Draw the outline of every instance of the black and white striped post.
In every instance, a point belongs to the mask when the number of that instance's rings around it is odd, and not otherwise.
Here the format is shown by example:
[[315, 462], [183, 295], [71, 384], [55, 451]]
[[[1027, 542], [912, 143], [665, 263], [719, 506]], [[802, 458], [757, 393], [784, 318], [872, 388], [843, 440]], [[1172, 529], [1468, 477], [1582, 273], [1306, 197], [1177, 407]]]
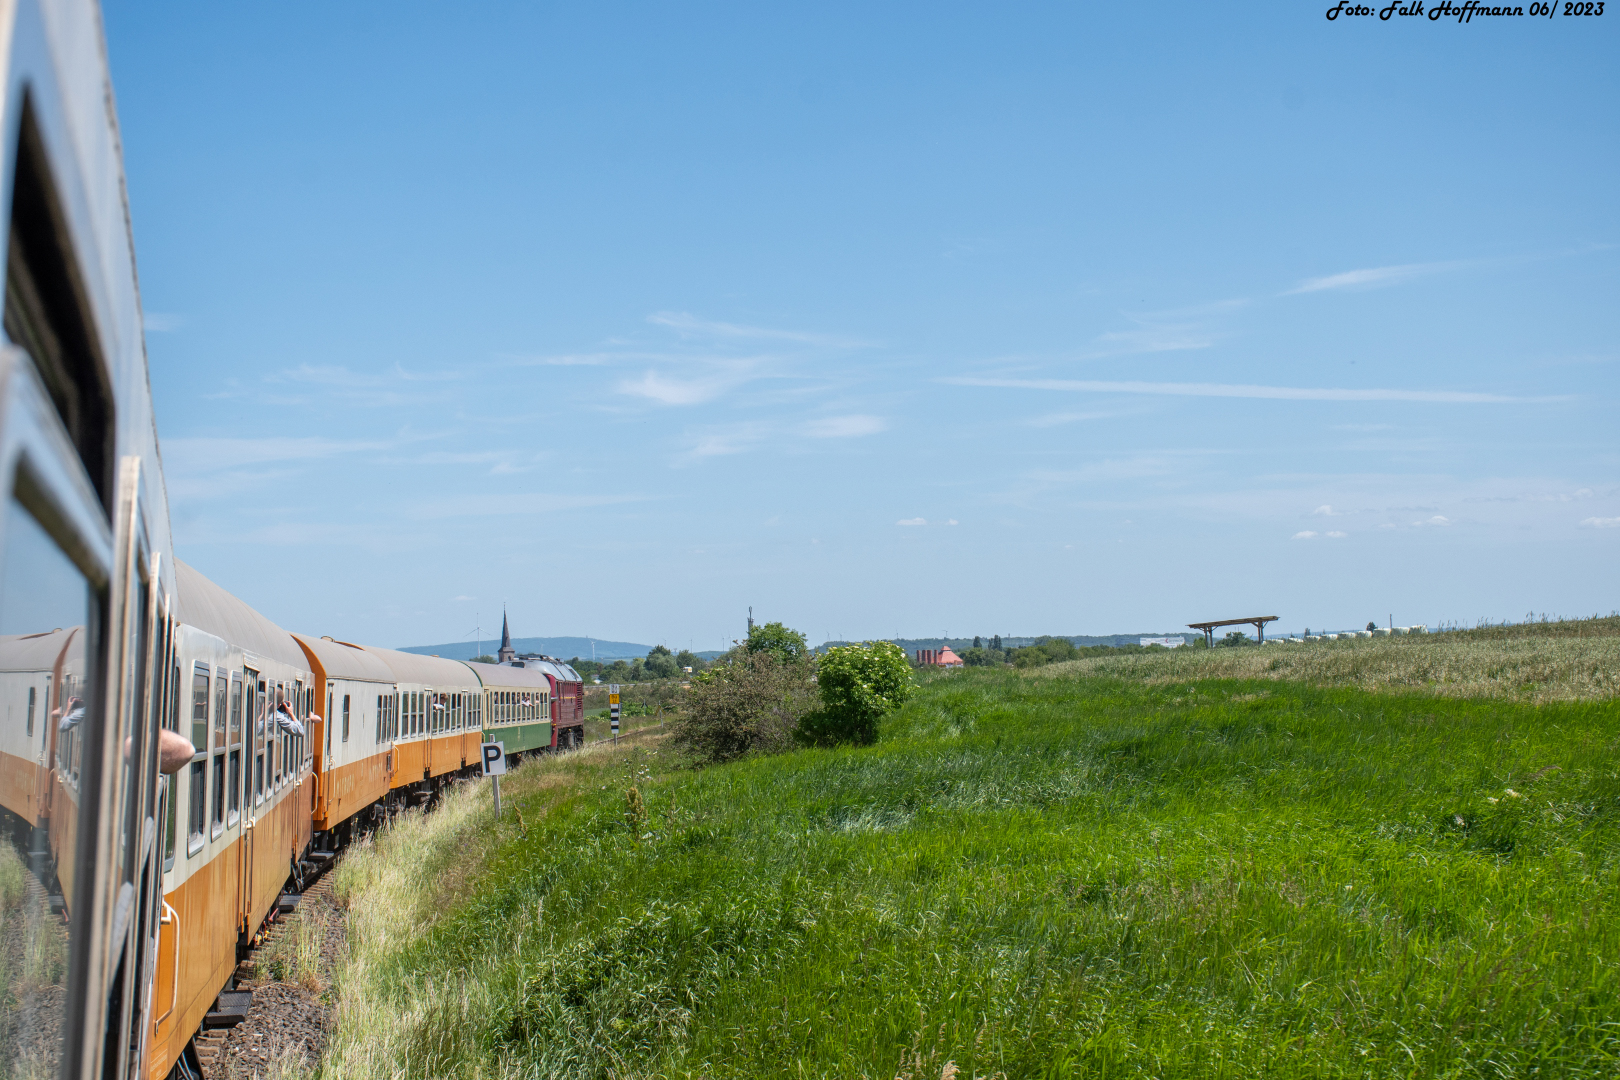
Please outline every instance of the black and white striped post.
[[620, 702], [620, 684], [610, 684], [609, 691], [609, 704], [611, 732], [613, 741], [616, 744], [620, 728], [621, 707]]

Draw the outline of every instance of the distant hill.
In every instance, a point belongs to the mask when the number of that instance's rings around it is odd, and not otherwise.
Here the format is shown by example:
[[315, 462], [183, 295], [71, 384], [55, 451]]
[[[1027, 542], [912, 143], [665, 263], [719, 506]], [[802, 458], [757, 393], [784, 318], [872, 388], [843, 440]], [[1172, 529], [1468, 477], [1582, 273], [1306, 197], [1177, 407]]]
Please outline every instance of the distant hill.
[[[513, 648], [519, 653], [538, 653], [566, 660], [573, 658], [592, 659], [594, 645], [594, 658], [598, 660], [629, 659], [646, 656], [653, 646], [581, 637], [531, 637], [512, 639]], [[433, 645], [401, 647], [399, 651], [460, 660], [469, 660], [480, 654], [494, 655], [499, 645], [499, 637], [483, 640], [481, 651], [478, 642], [467, 641]]]

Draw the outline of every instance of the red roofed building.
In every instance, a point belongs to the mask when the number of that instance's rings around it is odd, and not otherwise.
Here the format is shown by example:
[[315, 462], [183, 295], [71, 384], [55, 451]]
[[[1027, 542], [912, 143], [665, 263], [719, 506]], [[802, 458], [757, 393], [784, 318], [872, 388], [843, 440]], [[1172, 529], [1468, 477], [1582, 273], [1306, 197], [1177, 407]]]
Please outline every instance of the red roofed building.
[[947, 646], [938, 650], [917, 650], [916, 657], [918, 666], [936, 666], [948, 668], [959, 668], [964, 666], [963, 660]]

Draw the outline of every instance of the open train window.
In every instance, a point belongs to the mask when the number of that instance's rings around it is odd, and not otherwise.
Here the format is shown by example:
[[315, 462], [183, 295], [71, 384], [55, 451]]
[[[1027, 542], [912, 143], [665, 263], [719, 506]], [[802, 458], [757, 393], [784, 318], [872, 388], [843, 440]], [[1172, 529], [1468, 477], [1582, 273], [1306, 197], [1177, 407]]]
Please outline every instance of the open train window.
[[89, 316], [90, 306], [72, 256], [72, 246], [31, 102], [24, 96], [10, 211], [3, 327], [8, 338], [31, 356], [107, 516], [111, 516], [115, 429], [111, 391]]

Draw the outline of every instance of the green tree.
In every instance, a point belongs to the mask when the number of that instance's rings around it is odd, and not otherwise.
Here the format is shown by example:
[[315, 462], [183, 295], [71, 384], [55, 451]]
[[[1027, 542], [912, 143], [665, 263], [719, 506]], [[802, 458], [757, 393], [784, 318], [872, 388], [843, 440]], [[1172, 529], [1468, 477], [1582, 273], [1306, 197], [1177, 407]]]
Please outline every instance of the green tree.
[[688, 650], [682, 650], [676, 655], [675, 660], [677, 667], [683, 670], [690, 668], [694, 674], [704, 671], [709, 665], [700, 657]]
[[810, 654], [805, 635], [787, 628], [779, 621], [751, 627], [746, 640], [740, 646], [749, 653], [769, 653], [778, 660], [785, 663], [804, 659]]
[[651, 677], [658, 678], [670, 678], [680, 674], [680, 667], [671, 651], [666, 646], [658, 645], [651, 650], [643, 662], [644, 668]]
[[841, 743], [868, 745], [876, 741], [880, 718], [909, 698], [915, 689], [911, 668], [903, 650], [892, 642], [881, 641], [830, 648], [817, 659], [816, 678], [822, 708], [802, 719], [798, 727], [803, 740], [820, 746]]
[[485, 654], [471, 658], [471, 662], [493, 664], [497, 662], [497, 658], [492, 655]]
[[1224, 638], [1216, 643], [1216, 647], [1240, 647], [1250, 645], [1251, 641], [1242, 631], [1230, 631], [1225, 634]]

